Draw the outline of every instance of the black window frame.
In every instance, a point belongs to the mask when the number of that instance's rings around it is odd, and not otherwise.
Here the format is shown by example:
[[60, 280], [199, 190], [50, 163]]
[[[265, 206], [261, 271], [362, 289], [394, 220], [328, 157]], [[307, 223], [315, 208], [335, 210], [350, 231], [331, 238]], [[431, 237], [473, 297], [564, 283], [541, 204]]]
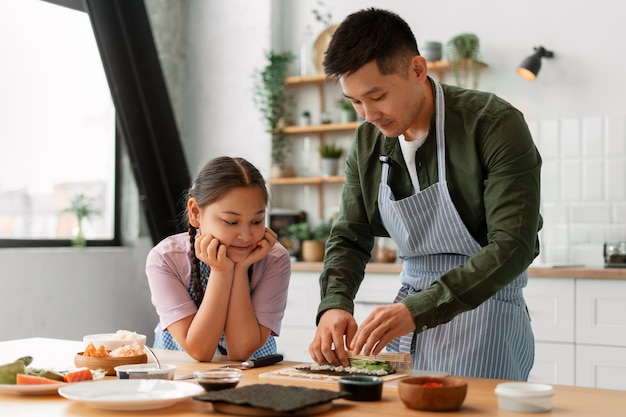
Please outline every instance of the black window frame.
[[[121, 242], [121, 188], [120, 184], [122, 149], [128, 154], [145, 220], [154, 244], [167, 236], [184, 230], [178, 218], [185, 207], [184, 195], [190, 183], [189, 171], [173, 113], [145, 5], [143, 0], [41, 0], [88, 13], [92, 26], [116, 111], [114, 239], [110, 240], [87, 240], [87, 246], [119, 246]], [[70, 245], [70, 239], [0, 239], [0, 247], [57, 247]]]

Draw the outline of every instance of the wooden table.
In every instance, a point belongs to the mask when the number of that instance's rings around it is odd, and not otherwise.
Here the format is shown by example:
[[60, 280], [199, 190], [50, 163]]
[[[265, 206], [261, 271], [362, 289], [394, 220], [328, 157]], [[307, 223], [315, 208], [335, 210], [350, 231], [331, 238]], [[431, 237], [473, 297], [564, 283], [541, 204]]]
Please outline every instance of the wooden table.
[[[500, 380], [465, 378], [469, 385], [466, 400], [459, 411], [451, 413], [429, 413], [407, 409], [398, 398], [396, 381], [385, 382], [382, 401], [376, 402], [353, 402], [341, 399], [334, 401], [332, 409], [322, 415], [337, 416], [416, 416], [443, 416], [447, 415], [468, 416], [520, 416], [525, 414], [509, 412], [498, 409], [494, 389]], [[598, 417], [626, 415], [626, 392], [622, 391], [555, 385], [555, 395], [553, 399], [553, 411], [538, 415]], [[91, 417], [119, 415], [126, 415], [130, 413], [95, 409], [66, 399], [58, 395], [28, 396], [0, 394], [0, 416], [18, 417], [23, 416], [84, 416]], [[0, 364], [10, 362], [21, 356], [30, 355], [36, 359], [31, 366], [64, 369], [72, 367], [74, 354], [82, 350], [82, 342], [40, 338], [0, 342]], [[300, 379], [284, 379], [259, 376], [280, 368], [293, 365], [293, 362], [284, 362], [267, 367], [246, 370], [240, 386], [257, 383], [268, 383], [284, 385], [295, 385], [329, 389], [334, 390], [339, 388], [332, 382], [304, 381]], [[132, 411], [133, 416], [183, 416], [216, 415], [210, 403], [187, 399], [171, 407], [150, 411]], [[183, 352], [156, 350], [157, 356], [162, 363], [175, 364], [177, 368], [176, 377], [191, 373], [195, 370], [221, 366], [228, 362], [222, 358], [210, 363], [198, 363]]]

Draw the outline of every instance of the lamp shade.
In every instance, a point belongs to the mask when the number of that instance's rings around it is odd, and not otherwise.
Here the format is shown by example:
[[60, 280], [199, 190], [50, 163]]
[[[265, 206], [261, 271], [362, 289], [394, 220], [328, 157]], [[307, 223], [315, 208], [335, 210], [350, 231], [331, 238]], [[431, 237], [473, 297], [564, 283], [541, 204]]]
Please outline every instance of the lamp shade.
[[536, 80], [537, 75], [541, 67], [541, 60], [543, 57], [550, 58], [554, 56], [553, 52], [547, 50], [543, 47], [539, 46], [534, 48], [535, 53], [525, 59], [520, 65], [517, 69], [517, 73], [523, 78], [527, 80], [532, 81]]

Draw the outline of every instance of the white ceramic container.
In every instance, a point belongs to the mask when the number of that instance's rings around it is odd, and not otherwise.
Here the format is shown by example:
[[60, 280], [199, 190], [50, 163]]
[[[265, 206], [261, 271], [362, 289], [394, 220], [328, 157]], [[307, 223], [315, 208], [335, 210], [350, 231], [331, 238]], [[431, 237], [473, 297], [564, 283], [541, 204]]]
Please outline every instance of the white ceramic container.
[[552, 407], [552, 400], [554, 393], [554, 389], [551, 385], [525, 382], [508, 382], [498, 384], [495, 389], [495, 393], [498, 398], [498, 407], [505, 410], [517, 412], [536, 413], [550, 411]]

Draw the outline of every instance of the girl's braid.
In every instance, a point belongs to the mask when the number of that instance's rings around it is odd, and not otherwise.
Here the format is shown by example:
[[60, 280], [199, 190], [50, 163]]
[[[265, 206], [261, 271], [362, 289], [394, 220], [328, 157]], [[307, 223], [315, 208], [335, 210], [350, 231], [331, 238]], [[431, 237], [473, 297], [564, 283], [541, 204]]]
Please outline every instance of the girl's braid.
[[190, 238], [190, 248], [189, 255], [192, 262], [194, 269], [193, 280], [193, 290], [196, 296], [197, 303], [198, 307], [201, 303], [204, 295], [202, 288], [201, 281], [201, 275], [199, 259], [197, 257], [195, 253], [195, 246], [196, 228], [191, 225], [190, 224], [188, 229]]

